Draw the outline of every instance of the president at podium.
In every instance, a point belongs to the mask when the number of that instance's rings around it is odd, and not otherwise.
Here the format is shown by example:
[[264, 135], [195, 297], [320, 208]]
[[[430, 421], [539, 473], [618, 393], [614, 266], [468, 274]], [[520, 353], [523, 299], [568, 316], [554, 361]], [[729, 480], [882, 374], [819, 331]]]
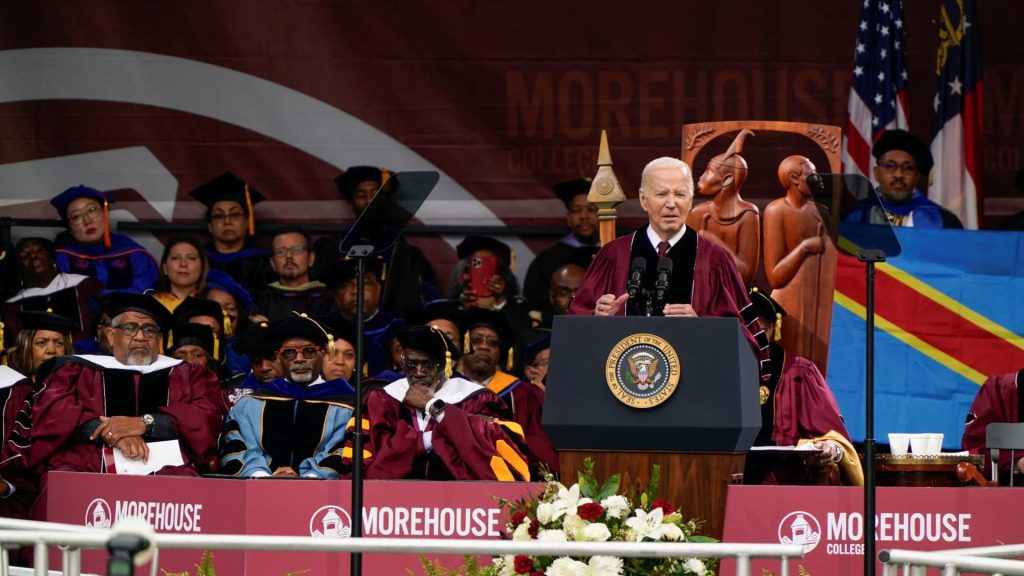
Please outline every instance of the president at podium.
[[761, 359], [767, 358], [767, 341], [729, 251], [684, 225], [692, 206], [694, 185], [691, 169], [684, 161], [670, 157], [661, 157], [650, 162], [643, 170], [639, 192], [640, 205], [650, 218], [648, 225], [630, 234], [618, 238], [603, 247], [590, 266], [569, 308], [569, 314], [604, 316], [626, 315], [639, 316], [714, 316], [738, 318], [753, 348], [760, 351]]

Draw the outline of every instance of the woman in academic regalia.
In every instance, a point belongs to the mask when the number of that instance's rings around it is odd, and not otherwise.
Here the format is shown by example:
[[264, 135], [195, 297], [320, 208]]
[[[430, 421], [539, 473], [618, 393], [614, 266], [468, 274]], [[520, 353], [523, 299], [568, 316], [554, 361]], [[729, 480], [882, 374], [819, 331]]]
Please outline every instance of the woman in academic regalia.
[[108, 194], [86, 186], [79, 185], [66, 190], [51, 200], [73, 240], [57, 248], [57, 266], [63, 272], [95, 277], [105, 289], [141, 293], [152, 288], [158, 273], [155, 260], [144, 248], [126, 235], [111, 233], [109, 218], [109, 205], [114, 201]]
[[209, 267], [206, 255], [199, 241], [189, 236], [177, 236], [167, 241], [160, 263], [160, 276], [155, 286], [156, 291], [152, 296], [172, 312], [187, 297], [196, 296], [205, 289], [207, 274]]

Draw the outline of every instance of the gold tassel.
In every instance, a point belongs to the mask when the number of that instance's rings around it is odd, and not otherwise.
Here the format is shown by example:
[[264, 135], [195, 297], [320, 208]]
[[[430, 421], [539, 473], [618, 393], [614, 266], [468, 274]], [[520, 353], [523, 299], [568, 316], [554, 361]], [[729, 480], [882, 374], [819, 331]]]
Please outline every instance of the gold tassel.
[[782, 314], [777, 311], [776, 316], [774, 339], [776, 341], [781, 341], [782, 319]]
[[[452, 355], [449, 346], [448, 340], [437, 326], [431, 325], [430, 329], [440, 337], [445, 347], [445, 356], [444, 373], [446, 378], [450, 378], [453, 373], [453, 368]], [[468, 333], [467, 331], [465, 339], [467, 348], [469, 346]]]
[[234, 334], [234, 327], [231, 321], [230, 317], [226, 311], [222, 310], [223, 318], [224, 329], [224, 333], [226, 338], [231, 338]]
[[249, 236], [254, 236], [255, 230], [254, 214], [249, 185], [246, 183], [244, 187], [246, 206], [248, 213], [248, 232]]
[[364, 378], [369, 376], [368, 369], [368, 362], [364, 362], [364, 363], [362, 367], [362, 374]]
[[319, 328], [325, 335], [328, 341], [328, 359], [333, 360], [336, 354], [336, 348], [334, 336], [329, 332], [318, 322], [312, 318], [311, 318], [305, 313], [299, 313], [293, 310], [292, 313], [311, 322]]
[[386, 279], [387, 271], [387, 264], [385, 261], [381, 266], [381, 272], [379, 280], [382, 284]]
[[213, 339], [213, 352], [212, 350], [214, 360], [220, 362], [220, 341], [215, 331], [212, 333]]
[[112, 245], [111, 242], [111, 237], [109, 217], [109, 207], [107, 199], [104, 197], [103, 204], [103, 219], [104, 227], [103, 240], [105, 248], [110, 249]]
[[170, 350], [173, 345], [174, 338], [173, 335], [173, 330], [168, 330], [167, 335], [165, 347], [165, 350]]
[[[470, 334], [468, 330], [464, 333], [463, 344], [463, 352], [465, 356], [471, 353], [471, 347]], [[435, 325], [431, 327], [436, 329]]]
[[506, 369], [511, 372], [514, 362], [514, 348], [510, 347], [508, 352], [506, 364]]
[[3, 354], [5, 347], [4, 337], [5, 325], [1, 320], [0, 323], [0, 354]]
[[509, 269], [514, 275], [516, 267], [516, 254], [514, 250], [510, 248], [510, 256]]

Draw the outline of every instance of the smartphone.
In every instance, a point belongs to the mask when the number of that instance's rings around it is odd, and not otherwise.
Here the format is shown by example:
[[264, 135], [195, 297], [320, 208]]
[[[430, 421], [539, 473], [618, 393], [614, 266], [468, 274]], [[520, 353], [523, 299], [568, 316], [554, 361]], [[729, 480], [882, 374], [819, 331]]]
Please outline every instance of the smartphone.
[[476, 297], [480, 298], [489, 297], [493, 295], [491, 291], [488, 287], [488, 282], [491, 277], [498, 273], [498, 260], [497, 256], [473, 257], [469, 262], [469, 266], [470, 284], [469, 289]]

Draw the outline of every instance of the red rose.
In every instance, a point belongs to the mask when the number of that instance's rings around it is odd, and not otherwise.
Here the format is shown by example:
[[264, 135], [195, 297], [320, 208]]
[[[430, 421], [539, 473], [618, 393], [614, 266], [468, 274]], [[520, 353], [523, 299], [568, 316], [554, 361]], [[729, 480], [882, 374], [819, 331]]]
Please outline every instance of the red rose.
[[536, 540], [538, 534], [539, 528], [539, 524], [537, 520], [533, 519], [530, 523], [528, 530], [529, 535]]
[[579, 517], [584, 520], [593, 521], [602, 517], [605, 511], [604, 507], [597, 503], [592, 502], [583, 505], [579, 507], [577, 512]]
[[511, 518], [510, 524], [515, 527], [522, 523], [526, 516], [526, 511], [520, 510], [515, 512]]
[[515, 557], [514, 562], [514, 569], [517, 574], [528, 574], [532, 572], [533, 564], [531, 557], [520, 555]]
[[662, 499], [656, 499], [652, 505], [652, 510], [658, 508], [662, 508], [663, 514], [668, 515], [673, 514], [676, 510], [671, 503], [666, 500]]

